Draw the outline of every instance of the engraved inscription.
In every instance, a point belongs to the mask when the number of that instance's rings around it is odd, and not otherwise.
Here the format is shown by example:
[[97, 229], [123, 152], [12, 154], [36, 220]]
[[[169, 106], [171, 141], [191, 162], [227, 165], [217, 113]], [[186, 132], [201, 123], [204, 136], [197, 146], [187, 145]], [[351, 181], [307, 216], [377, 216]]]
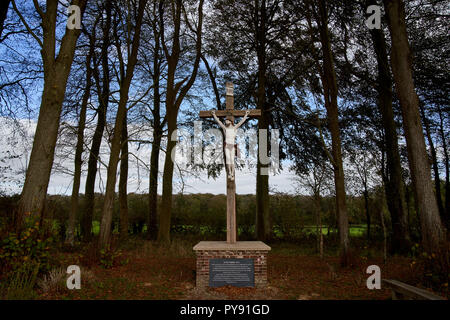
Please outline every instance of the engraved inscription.
[[209, 276], [209, 287], [218, 287], [230, 285], [230, 286], [243, 287], [254, 287], [254, 263], [253, 259], [210, 259], [209, 262], [210, 269]]

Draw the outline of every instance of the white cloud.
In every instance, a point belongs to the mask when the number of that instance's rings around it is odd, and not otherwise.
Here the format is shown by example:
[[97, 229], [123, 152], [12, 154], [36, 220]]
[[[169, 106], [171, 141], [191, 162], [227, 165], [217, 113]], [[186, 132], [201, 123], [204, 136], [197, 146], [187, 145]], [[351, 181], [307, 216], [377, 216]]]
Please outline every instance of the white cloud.
[[[24, 172], [31, 152], [32, 140], [36, 126], [35, 122], [19, 121], [24, 134], [19, 134], [13, 130], [13, 124], [11, 120], [4, 118], [0, 118], [0, 128], [1, 132], [0, 143], [0, 159], [2, 166], [9, 169], [0, 171], [0, 189], [8, 193], [20, 193], [25, 176]], [[60, 142], [56, 152], [55, 163], [48, 189], [48, 194], [62, 194], [71, 195], [73, 179], [71, 173], [73, 169], [73, 161], [76, 139], [69, 139], [64, 140], [64, 146]], [[129, 167], [128, 192], [141, 193], [148, 192], [149, 180], [148, 164], [151, 150], [150, 145], [146, 144], [140, 146], [136, 143], [130, 143], [129, 150], [134, 156], [130, 156]], [[216, 179], [207, 178], [207, 171], [183, 177], [185, 193], [201, 193], [226, 194], [226, 188], [225, 171]], [[256, 169], [245, 168], [236, 172], [236, 190], [238, 194], [255, 194], [256, 188]], [[280, 192], [294, 193], [295, 188], [292, 179], [294, 175], [285, 169], [278, 174], [269, 176], [270, 188]], [[96, 192], [103, 192], [106, 182], [106, 167], [102, 164], [96, 178]], [[109, 158], [109, 149], [106, 139], [103, 140], [101, 152], [101, 161], [107, 165]], [[83, 171], [80, 188], [80, 192], [84, 193], [87, 164], [87, 154], [85, 151]], [[179, 192], [181, 180], [178, 172], [175, 168], [174, 179], [174, 192]], [[162, 194], [162, 176], [160, 172], [158, 193]], [[148, 132], [140, 131], [142, 135], [140, 139], [144, 140], [149, 138]], [[164, 152], [161, 152], [160, 161], [160, 170], [164, 164]], [[6, 157], [10, 153], [14, 154], [15, 158]]]

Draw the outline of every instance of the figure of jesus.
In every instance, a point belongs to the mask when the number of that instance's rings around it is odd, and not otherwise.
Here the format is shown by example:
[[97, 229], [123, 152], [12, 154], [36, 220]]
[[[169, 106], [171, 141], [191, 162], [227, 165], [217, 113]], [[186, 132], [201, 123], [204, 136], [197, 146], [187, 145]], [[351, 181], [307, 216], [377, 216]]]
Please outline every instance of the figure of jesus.
[[234, 180], [235, 170], [234, 171], [235, 151], [235, 141], [237, 133], [237, 129], [248, 119], [248, 115], [251, 113], [248, 109], [245, 114], [245, 115], [241, 121], [234, 126], [233, 122], [227, 119], [224, 124], [219, 120], [215, 113], [215, 110], [212, 110], [211, 112], [214, 118], [223, 130], [224, 136], [225, 137], [224, 146], [225, 159], [227, 175], [230, 180]]

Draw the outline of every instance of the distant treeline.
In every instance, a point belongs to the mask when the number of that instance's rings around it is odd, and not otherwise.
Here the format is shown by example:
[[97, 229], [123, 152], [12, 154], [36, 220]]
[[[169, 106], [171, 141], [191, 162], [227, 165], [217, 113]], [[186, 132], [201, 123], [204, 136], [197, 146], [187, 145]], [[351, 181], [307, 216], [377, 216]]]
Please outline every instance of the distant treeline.
[[[226, 231], [226, 196], [209, 194], [176, 194], [173, 198], [172, 232], [181, 233], [201, 234], [212, 237], [225, 237]], [[312, 197], [303, 195], [270, 194], [270, 208], [273, 230], [273, 237], [285, 240], [295, 240], [314, 233], [317, 225], [315, 207]], [[136, 234], [145, 233], [147, 229], [149, 206], [148, 194], [133, 194], [128, 194], [129, 219], [129, 234]], [[255, 211], [256, 199], [255, 195], [237, 195], [237, 220], [240, 239], [254, 239]], [[70, 210], [70, 196], [54, 195], [48, 197], [44, 213], [45, 219], [53, 220], [58, 229], [62, 240], [66, 231]], [[372, 192], [369, 204], [373, 237], [381, 237], [382, 233], [380, 218], [381, 213], [384, 217], [386, 227], [390, 226], [389, 215], [385, 204], [384, 193], [380, 190]], [[337, 235], [337, 221], [334, 196], [321, 198], [322, 224], [325, 235]], [[348, 197], [350, 225], [365, 227], [367, 222], [363, 197]], [[12, 221], [14, 209], [19, 198], [18, 196], [0, 198], [0, 218]], [[104, 196], [96, 193], [93, 219], [94, 223], [93, 233], [98, 233], [98, 223], [101, 218]], [[112, 229], [117, 233], [119, 226], [119, 200], [115, 199]], [[415, 213], [410, 215], [411, 225], [416, 227], [417, 221]], [[81, 205], [79, 210], [83, 210], [84, 195], [80, 195]], [[158, 196], [158, 207], [162, 197]], [[76, 234], [80, 237], [80, 230], [76, 230]], [[81, 211], [78, 216], [83, 216]]]

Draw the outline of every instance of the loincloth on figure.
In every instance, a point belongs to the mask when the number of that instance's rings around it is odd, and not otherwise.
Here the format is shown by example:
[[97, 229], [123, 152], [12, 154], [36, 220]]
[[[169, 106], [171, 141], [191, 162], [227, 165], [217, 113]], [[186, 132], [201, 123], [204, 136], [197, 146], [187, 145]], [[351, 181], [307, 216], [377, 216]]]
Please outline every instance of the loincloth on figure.
[[240, 151], [237, 145], [238, 144], [227, 144], [228, 143], [224, 142], [224, 148], [223, 146], [224, 152], [227, 147], [230, 151], [231, 150], [234, 148], [235, 152], [235, 156], [238, 158], [240, 158]]

